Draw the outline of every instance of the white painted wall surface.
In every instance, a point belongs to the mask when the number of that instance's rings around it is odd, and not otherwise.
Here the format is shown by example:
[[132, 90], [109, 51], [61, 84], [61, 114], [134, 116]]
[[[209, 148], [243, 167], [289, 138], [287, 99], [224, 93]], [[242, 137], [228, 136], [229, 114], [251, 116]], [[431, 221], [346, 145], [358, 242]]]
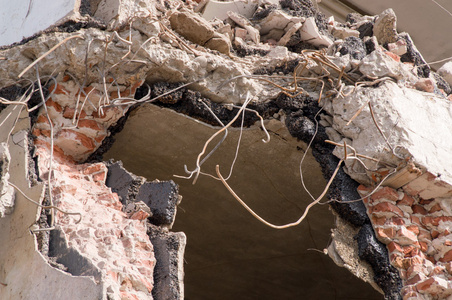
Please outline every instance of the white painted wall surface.
[[46, 29], [52, 25], [59, 23], [64, 18], [68, 18], [77, 14], [80, 4], [80, 0], [0, 0], [0, 46], [10, 45], [10, 44], [21, 41], [25, 37], [29, 37], [38, 32]]

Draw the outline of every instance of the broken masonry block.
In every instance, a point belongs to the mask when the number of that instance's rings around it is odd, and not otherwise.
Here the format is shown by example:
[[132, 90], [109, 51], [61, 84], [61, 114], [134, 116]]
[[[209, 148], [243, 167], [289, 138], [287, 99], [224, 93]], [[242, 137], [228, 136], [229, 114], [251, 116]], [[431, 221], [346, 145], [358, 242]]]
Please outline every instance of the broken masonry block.
[[171, 232], [163, 232], [159, 229], [151, 228], [148, 233], [151, 241], [154, 247], [154, 251], [156, 258], [156, 263], [154, 271], [154, 286], [152, 293], [154, 299], [169, 300], [175, 300], [184, 299], [184, 284], [183, 286], [184, 272], [183, 268], [184, 262], [184, 255], [186, 243], [186, 235], [182, 232], [175, 233]]
[[135, 175], [127, 171], [123, 166], [121, 161], [114, 162], [110, 160], [107, 164], [108, 171], [107, 175], [106, 184], [113, 192], [117, 193], [123, 205], [127, 206], [127, 201], [128, 203], [130, 197], [129, 192], [137, 187], [138, 189], [145, 180], [144, 178]]
[[178, 186], [171, 180], [169, 181], [161, 181], [145, 182], [140, 188], [135, 201], [142, 201], [150, 207], [152, 214], [149, 219], [151, 223], [158, 226], [167, 225], [171, 227], [175, 220], [176, 212], [176, 207], [179, 201]]
[[126, 210], [130, 203], [144, 202], [150, 209], [150, 214], [149, 221], [153, 224], [159, 226], [167, 226], [171, 227], [174, 222], [176, 213], [176, 205], [179, 203], [180, 197], [178, 193], [178, 186], [172, 181], [159, 181], [147, 182], [144, 177], [137, 176], [127, 171], [122, 165], [122, 161], [114, 162], [110, 161], [107, 165], [108, 169], [106, 184], [112, 191], [117, 193]]

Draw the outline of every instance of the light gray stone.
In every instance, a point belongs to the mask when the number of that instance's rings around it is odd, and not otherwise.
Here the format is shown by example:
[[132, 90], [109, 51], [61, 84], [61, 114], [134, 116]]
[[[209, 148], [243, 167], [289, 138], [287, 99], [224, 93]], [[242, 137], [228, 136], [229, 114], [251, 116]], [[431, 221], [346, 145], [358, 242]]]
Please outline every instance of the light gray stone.
[[451, 86], [452, 84], [452, 61], [448, 61], [450, 62], [447, 62], [437, 70], [438, 74], [442, 76]]
[[390, 8], [383, 11], [377, 18], [374, 25], [373, 30], [374, 36], [378, 37], [377, 38], [379, 43], [383, 45], [388, 43], [392, 43], [397, 41], [397, 18], [392, 8]]

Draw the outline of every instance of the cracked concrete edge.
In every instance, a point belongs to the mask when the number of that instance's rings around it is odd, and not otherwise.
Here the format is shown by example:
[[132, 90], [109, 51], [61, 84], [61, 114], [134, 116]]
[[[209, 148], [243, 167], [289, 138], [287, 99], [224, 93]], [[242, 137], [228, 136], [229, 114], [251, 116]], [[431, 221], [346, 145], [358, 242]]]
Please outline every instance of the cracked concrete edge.
[[154, 272], [154, 277], [155, 287], [152, 294], [155, 299], [164, 300], [180, 300], [184, 299], [184, 284], [183, 280], [184, 276], [184, 255], [186, 243], [187, 243], [186, 236], [183, 232], [165, 232], [165, 230], [150, 227], [149, 236], [153, 245], [157, 261]]
[[335, 212], [332, 213], [336, 216], [336, 227], [332, 231], [331, 235], [332, 239], [330, 244], [327, 249], [327, 253], [332, 260], [339, 266], [345, 268], [355, 275], [355, 276], [368, 283], [375, 289], [382, 294], [384, 294], [383, 290], [374, 282], [374, 272], [372, 268], [368, 263], [361, 260], [358, 255], [358, 245], [356, 239], [354, 238], [358, 233], [359, 229], [354, 227], [343, 219]]

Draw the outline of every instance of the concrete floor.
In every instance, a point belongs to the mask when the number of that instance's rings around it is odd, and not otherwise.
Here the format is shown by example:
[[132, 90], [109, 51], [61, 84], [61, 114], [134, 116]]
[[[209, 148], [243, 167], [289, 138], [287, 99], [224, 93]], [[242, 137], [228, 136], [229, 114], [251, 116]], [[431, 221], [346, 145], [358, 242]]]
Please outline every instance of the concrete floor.
[[[116, 136], [117, 141], [103, 159], [122, 160], [126, 169], [149, 180], [174, 180], [179, 186], [182, 197], [173, 231], [184, 231], [187, 236], [185, 275], [185, 295], [188, 300], [207, 299], [383, 299], [382, 295], [344, 269], [336, 266], [329, 257], [312, 249], [323, 249], [328, 247], [330, 232], [334, 219], [327, 205], [315, 206], [300, 225], [289, 229], [277, 230], [268, 227], [256, 220], [231, 196], [220, 182], [202, 175], [194, 186], [191, 180], [174, 178], [173, 174], [184, 175], [183, 167], [186, 163], [189, 169], [194, 169], [194, 163], [205, 142], [216, 130], [199, 122], [168, 110], [151, 105], [144, 105], [132, 113], [123, 131]], [[301, 158], [305, 145], [291, 138], [281, 122], [273, 121], [268, 127], [275, 132], [270, 143], [264, 144], [261, 140], [265, 135], [258, 127], [243, 132], [242, 143], [233, 174], [228, 182], [243, 199], [264, 218], [279, 225], [295, 221], [300, 217], [310, 200], [301, 185], [298, 171]], [[215, 164], [220, 164], [223, 176], [228, 176], [230, 163], [233, 159], [239, 131], [235, 129], [230, 131], [228, 137], [219, 150], [203, 166], [203, 170], [213, 174]], [[316, 163], [309, 154], [303, 166], [307, 186], [314, 195], [319, 195], [326, 184]]]

